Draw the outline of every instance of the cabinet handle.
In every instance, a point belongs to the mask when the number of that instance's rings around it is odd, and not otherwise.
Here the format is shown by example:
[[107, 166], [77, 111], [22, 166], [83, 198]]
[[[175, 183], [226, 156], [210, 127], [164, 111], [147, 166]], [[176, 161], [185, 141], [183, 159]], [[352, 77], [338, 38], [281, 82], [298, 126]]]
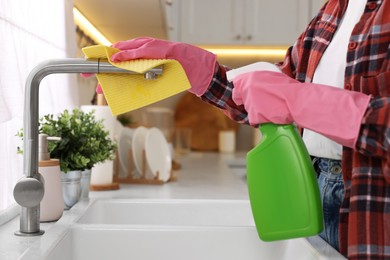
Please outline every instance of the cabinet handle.
[[241, 35], [236, 35], [235, 38], [235, 40], [240, 40], [241, 39]]
[[252, 41], [252, 35], [247, 35], [246, 40], [250, 41], [251, 39]]
[[167, 6], [172, 6], [173, 2], [172, 0], [166, 0], [165, 2]]

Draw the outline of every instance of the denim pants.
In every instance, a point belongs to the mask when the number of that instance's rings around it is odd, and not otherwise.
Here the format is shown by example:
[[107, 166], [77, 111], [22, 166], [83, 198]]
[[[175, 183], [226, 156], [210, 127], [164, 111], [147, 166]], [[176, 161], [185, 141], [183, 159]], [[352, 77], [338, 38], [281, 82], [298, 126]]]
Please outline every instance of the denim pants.
[[324, 225], [324, 229], [319, 236], [332, 246], [334, 248], [339, 251], [339, 211], [344, 195], [344, 185], [342, 177], [341, 162], [340, 160], [336, 160], [321, 158], [314, 158], [313, 162], [315, 165], [317, 175], [323, 209]]

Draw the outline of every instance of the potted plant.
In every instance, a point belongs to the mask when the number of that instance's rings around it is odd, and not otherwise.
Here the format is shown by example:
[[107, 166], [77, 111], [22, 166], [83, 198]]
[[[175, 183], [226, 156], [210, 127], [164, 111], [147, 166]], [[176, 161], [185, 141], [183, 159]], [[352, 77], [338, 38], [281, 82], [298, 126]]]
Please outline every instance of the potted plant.
[[[49, 143], [49, 150], [51, 158], [55, 158], [60, 160], [60, 168], [63, 173], [62, 176], [65, 208], [69, 208], [75, 204], [81, 196], [88, 197], [91, 168], [96, 164], [104, 161], [108, 159], [113, 159], [116, 146], [114, 142], [110, 139], [109, 134], [104, 128], [102, 120], [98, 121], [94, 115], [94, 111], [88, 112], [84, 112], [78, 109], [74, 109], [71, 111], [65, 110], [56, 117], [51, 114], [43, 116], [40, 121], [40, 132], [48, 135], [61, 137], [61, 141]], [[78, 189], [78, 183], [82, 186]]]

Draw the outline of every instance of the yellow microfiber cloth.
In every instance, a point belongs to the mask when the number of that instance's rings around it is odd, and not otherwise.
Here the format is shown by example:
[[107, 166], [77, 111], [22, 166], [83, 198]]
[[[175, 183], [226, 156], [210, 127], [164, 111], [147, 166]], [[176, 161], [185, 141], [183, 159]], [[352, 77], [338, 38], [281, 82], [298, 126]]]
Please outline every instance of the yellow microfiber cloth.
[[[82, 50], [86, 58], [97, 59], [110, 62], [114, 66], [123, 69], [136, 72], [141, 74], [135, 74], [99, 73], [96, 76], [102, 88], [103, 92], [111, 111], [114, 116], [145, 106], [177, 94], [190, 88], [190, 84], [186, 75], [180, 63], [175, 60], [161, 59], [140, 59], [123, 62], [113, 62], [109, 59], [113, 54], [121, 50], [114, 48], [101, 45], [96, 45], [84, 48]], [[162, 74], [158, 75], [157, 79], [145, 79], [143, 73], [151, 69], [162, 65]]]

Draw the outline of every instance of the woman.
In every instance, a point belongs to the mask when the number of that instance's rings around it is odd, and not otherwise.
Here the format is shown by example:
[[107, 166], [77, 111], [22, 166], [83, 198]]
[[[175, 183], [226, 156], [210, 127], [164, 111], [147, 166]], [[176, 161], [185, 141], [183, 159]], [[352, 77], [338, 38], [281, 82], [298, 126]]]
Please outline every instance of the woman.
[[114, 61], [121, 61], [143, 58], [169, 58], [178, 60], [184, 68], [192, 87], [190, 91], [206, 101], [220, 108], [233, 120], [255, 126], [261, 123], [268, 122], [283, 124], [294, 122], [304, 129], [303, 136], [305, 143], [318, 166], [320, 188], [323, 200], [325, 229], [321, 236], [344, 255], [350, 259], [390, 259], [390, 122], [389, 118], [390, 110], [390, 63], [390, 3], [385, 0], [356, 0], [349, 3], [345, 0], [329, 0], [292, 47], [290, 47], [283, 62], [278, 65], [283, 73], [264, 71], [252, 71], [239, 75], [229, 82], [226, 77], [227, 68], [218, 64], [215, 55], [199, 48], [186, 44], [149, 38], [139, 38], [114, 44], [121, 51], [110, 57]]

